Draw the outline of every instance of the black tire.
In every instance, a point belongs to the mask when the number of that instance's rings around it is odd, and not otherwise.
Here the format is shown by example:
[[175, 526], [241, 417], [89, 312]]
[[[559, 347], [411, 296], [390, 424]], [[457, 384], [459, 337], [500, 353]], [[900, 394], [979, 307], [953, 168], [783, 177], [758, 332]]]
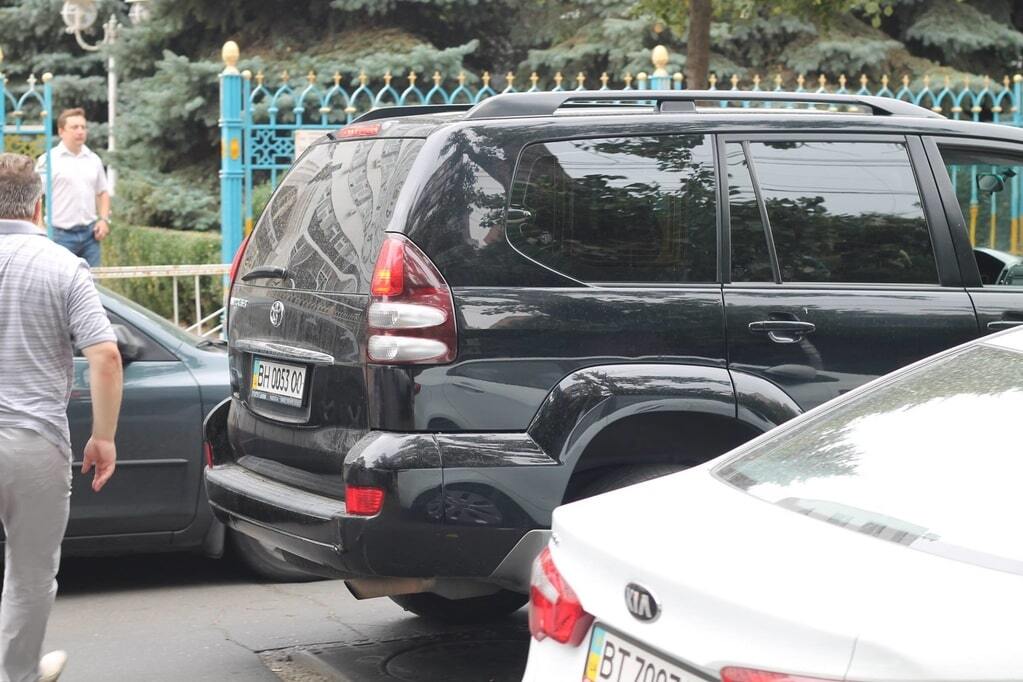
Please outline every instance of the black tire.
[[243, 534], [230, 530], [229, 537], [233, 552], [240, 561], [251, 571], [263, 579], [275, 582], [307, 582], [321, 580], [326, 578], [305, 571], [290, 564], [279, 558], [269, 549], [257, 540]]
[[429, 620], [450, 624], [484, 623], [500, 619], [520, 609], [528, 600], [528, 595], [502, 589], [494, 594], [458, 600], [451, 600], [432, 593], [421, 593], [391, 596], [390, 599], [407, 611]]
[[657, 478], [686, 469], [687, 465], [677, 464], [650, 464], [644, 465], [611, 468], [603, 472], [588, 483], [580, 488], [577, 494], [573, 496], [573, 501], [583, 499]]

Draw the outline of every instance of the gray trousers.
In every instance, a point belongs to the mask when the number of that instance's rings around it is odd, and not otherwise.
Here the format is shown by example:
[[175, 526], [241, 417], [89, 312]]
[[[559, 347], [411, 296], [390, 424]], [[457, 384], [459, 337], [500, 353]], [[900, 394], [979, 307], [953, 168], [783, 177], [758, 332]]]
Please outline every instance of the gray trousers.
[[68, 521], [70, 494], [71, 464], [64, 452], [33, 431], [18, 428], [0, 427], [0, 517], [6, 536], [3, 590], [0, 599], [0, 682], [35, 682], [38, 678], [38, 665], [47, 622], [57, 590], [56, 577], [60, 556], [60, 545]]

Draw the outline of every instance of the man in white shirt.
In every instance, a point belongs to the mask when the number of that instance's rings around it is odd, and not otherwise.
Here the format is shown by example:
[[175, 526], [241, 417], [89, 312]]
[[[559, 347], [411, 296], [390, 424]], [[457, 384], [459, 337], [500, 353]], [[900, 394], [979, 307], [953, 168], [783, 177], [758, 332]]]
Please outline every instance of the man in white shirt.
[[[58, 119], [58, 133], [62, 142], [51, 150], [53, 191], [52, 206], [48, 207], [54, 229], [52, 239], [86, 261], [93, 268], [100, 265], [100, 242], [109, 234], [110, 200], [106, 176], [101, 159], [85, 145], [87, 134], [87, 123], [83, 108], [63, 110]], [[47, 155], [43, 154], [37, 161], [36, 170], [45, 182]]]

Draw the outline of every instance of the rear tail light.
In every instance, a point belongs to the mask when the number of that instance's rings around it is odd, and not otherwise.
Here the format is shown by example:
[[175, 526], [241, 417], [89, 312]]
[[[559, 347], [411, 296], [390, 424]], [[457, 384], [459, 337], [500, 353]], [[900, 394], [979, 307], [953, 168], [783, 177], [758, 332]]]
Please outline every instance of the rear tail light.
[[252, 233], [250, 232], [245, 238], [235, 253], [229, 272], [229, 283], [232, 288], [237, 276], [239, 268]]
[[382, 509], [385, 493], [384, 488], [365, 486], [358, 486], [346, 485], [345, 501], [346, 510], [349, 514], [365, 516], [372, 516], [378, 514]]
[[367, 330], [366, 353], [369, 362], [383, 364], [435, 364], [453, 362], [457, 353], [457, 341], [453, 302], [450, 290], [436, 267], [412, 242], [402, 235], [388, 234], [381, 248], [371, 280], [371, 299], [367, 312]]
[[203, 441], [203, 448], [205, 464], [207, 468], [211, 468], [213, 465], [213, 458], [212, 445], [207, 441]]
[[529, 612], [529, 626], [532, 636], [539, 641], [549, 637], [558, 642], [576, 646], [581, 643], [593, 620], [593, 616], [584, 611], [580, 602], [571, 587], [566, 583], [553, 562], [549, 548], [545, 547], [533, 563], [531, 580]]
[[721, 682], [837, 682], [833, 679], [811, 677], [736, 667], [728, 667], [721, 670]]

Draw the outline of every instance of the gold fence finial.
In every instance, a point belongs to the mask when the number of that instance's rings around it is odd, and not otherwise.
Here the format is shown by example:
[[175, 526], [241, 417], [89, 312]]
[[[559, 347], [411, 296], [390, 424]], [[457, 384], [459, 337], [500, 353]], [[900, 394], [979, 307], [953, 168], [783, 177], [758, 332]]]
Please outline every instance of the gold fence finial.
[[485, 88], [489, 86], [491, 80], [491, 76], [489, 72], [485, 70], [482, 75], [481, 79]]
[[665, 70], [669, 60], [669, 54], [667, 48], [663, 45], [656, 45], [651, 52], [651, 61], [655, 68], [653, 75], [656, 77], [667, 77], [669, 73]]
[[839, 75], [838, 83], [839, 82], [840, 89], [846, 89], [847, 79], [846, 75], [843, 73]]
[[435, 71], [432, 77], [432, 80], [435, 86], [439, 86], [440, 82], [442, 81], [442, 77], [439, 70], [435, 70]]
[[606, 87], [610, 79], [610, 78], [607, 72], [606, 71], [601, 74], [599, 81], [600, 79], [602, 86], [602, 87]]
[[231, 74], [238, 74], [237, 65], [240, 55], [240, 50], [238, 44], [232, 40], [225, 42], [222, 48], [222, 59], [225, 65], [224, 73]]
[[332, 78], [334, 83], [335, 87], [339, 87], [342, 79], [342, 76], [339, 71], [335, 71]]
[[385, 86], [390, 86], [390, 83], [392, 79], [392, 75], [390, 69], [386, 70], [383, 78], [385, 83]]
[[869, 82], [869, 80], [866, 74], [861, 74], [859, 81], [861, 85], [861, 87], [866, 88]]
[[675, 72], [672, 77], [674, 82], [679, 83], [681, 83], [684, 79], [684, 75], [680, 72]]
[[251, 80], [253, 75], [251, 71], [252, 70], [245, 69], [247, 70], [242, 71], [242, 77], [247, 81]]
[[1007, 89], [1008, 88], [1010, 87], [1010, 79], [1008, 75], [1005, 75], [1003, 79], [1003, 87]]
[[818, 80], [819, 85], [822, 89], [826, 87], [827, 83], [827, 79], [826, 75], [822, 73], [822, 74], [819, 75]]
[[797, 77], [796, 81], [799, 88], [803, 88], [805, 83], [805, 78], [804, 74], [800, 73]]
[[360, 69], [360, 73], [359, 74], [358, 79], [360, 83], [360, 86], [365, 86], [368, 81], [368, 77], [364, 69]]
[[34, 89], [36, 84], [38, 81], [34, 73], [33, 73], [28, 77], [27, 81], [30, 90]]
[[460, 71], [458, 76], [456, 80], [457, 80], [460, 86], [463, 86], [465, 83], [467, 78], [465, 73], [464, 71]]
[[2, 63], [4, 58], [4, 54], [2, 48], [0, 48], [0, 63]]
[[290, 74], [288, 70], [286, 69], [285, 68], [281, 74], [281, 78], [284, 84], [288, 86], [290, 79]]
[[644, 71], [640, 71], [637, 75], [636, 77], [638, 81], [645, 82], [648, 78], [648, 74]]
[[623, 78], [624, 84], [625, 82], [626, 87], [631, 87], [631, 84], [633, 80], [633, 77], [630, 72], [626, 72]]
[[586, 77], [583, 72], [580, 71], [576, 77], [576, 81], [577, 81], [579, 87], [582, 88], [585, 82], [586, 78]]
[[513, 71], [508, 71], [505, 76], [506, 80], [507, 87], [513, 87], [516, 76]]
[[533, 87], [536, 87], [539, 80], [539, 76], [538, 75], [535, 71], [531, 73], [530, 78], [531, 83]]
[[761, 82], [761, 78], [758, 74], [754, 74], [752, 80], [755, 88], [759, 88]]
[[561, 84], [564, 78], [561, 72], [559, 71], [555, 73], [554, 79], [557, 86], [561, 86]]
[[887, 89], [889, 82], [889, 77], [887, 74], [883, 74], [881, 78], [882, 87]]
[[990, 84], [991, 80], [989, 76], [984, 76], [983, 79], [984, 89], [988, 89]]
[[409, 87], [414, 87], [418, 77], [414, 70], [410, 70], [407, 78], [409, 82]]
[[264, 73], [261, 69], [257, 71], [255, 78], [257, 82], [257, 86], [262, 87], [265, 77]]
[[779, 72], [774, 78], [774, 82], [776, 86], [776, 87], [780, 88], [783, 82], [783, 78], [781, 74]]
[[737, 89], [738, 87], [739, 80], [740, 80], [737, 74], [733, 74], [730, 79], [730, 82], [733, 88]]
[[1013, 76], [1013, 82], [1016, 83], [1023, 81], [1023, 74], [1018, 74], [1018, 73]]
[[929, 89], [931, 80], [931, 76], [929, 74], [925, 74], [922, 79], [923, 85], [925, 89]]
[[316, 81], [316, 75], [315, 71], [311, 69], [307, 74], [306, 79], [310, 85], [314, 85]]
[[[711, 88], [715, 87], [718, 80], [716, 74], [712, 73], [708, 76], [708, 82]], [[643, 75], [645, 74], [640, 74]]]
[[51, 82], [53, 78], [53, 74], [50, 72], [44, 72], [43, 76], [42, 77], [42, 82], [45, 83]]
[[901, 80], [903, 87], [908, 88], [908, 87], [910, 83], [910, 77], [908, 74], [904, 74]]

